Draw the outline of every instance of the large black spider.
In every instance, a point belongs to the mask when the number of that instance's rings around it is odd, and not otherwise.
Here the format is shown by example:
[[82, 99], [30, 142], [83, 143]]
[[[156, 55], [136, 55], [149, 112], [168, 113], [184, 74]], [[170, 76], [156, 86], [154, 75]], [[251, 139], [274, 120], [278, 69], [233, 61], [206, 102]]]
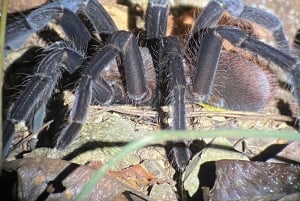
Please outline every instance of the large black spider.
[[[71, 74], [80, 72], [80, 78], [76, 81], [75, 100], [67, 122], [57, 137], [56, 148], [62, 149], [69, 145], [78, 134], [87, 116], [89, 105], [93, 102], [99, 104], [110, 105], [116, 103], [128, 103], [136, 105], [149, 105], [159, 106], [171, 103], [173, 107], [173, 120], [171, 128], [175, 130], [186, 130], [185, 106], [186, 102], [208, 102], [218, 106], [236, 110], [259, 111], [266, 105], [271, 96], [272, 90], [272, 84], [257, 62], [244, 56], [247, 50], [254, 55], [258, 55], [277, 65], [290, 76], [296, 99], [300, 101], [300, 62], [292, 54], [282, 29], [279, 19], [268, 12], [244, 5], [241, 1], [233, 0], [211, 0], [198, 17], [183, 48], [182, 43], [177, 36], [166, 36], [166, 29], [168, 10], [168, 0], [149, 0], [146, 16], [146, 47], [139, 47], [135, 34], [125, 31], [119, 31], [113, 21], [100, 3], [96, 0], [57, 0], [34, 10], [22, 19], [7, 25], [6, 36], [6, 50], [19, 48], [32, 33], [40, 31], [52, 20], [56, 21], [62, 28], [66, 36], [66, 42], [56, 42], [45, 49], [46, 54], [37, 67], [35, 73], [12, 105], [4, 123], [4, 155], [7, 155], [13, 136], [15, 123], [31, 120], [38, 109], [47, 103], [60, 79], [63, 70]], [[221, 25], [219, 23], [224, 13], [241, 22], [249, 21], [265, 28], [272, 32], [276, 47], [271, 46], [260, 41], [250, 32], [232, 23]], [[172, 155], [172, 163], [177, 170], [183, 171], [190, 159], [191, 155], [189, 148], [184, 142], [174, 142], [169, 150]], [[87, 21], [92, 24], [95, 33], [91, 34], [77, 14], [84, 15]], [[223, 44], [225, 40], [236, 46], [239, 52], [224, 51]], [[151, 55], [154, 65], [144, 65], [146, 57]]]

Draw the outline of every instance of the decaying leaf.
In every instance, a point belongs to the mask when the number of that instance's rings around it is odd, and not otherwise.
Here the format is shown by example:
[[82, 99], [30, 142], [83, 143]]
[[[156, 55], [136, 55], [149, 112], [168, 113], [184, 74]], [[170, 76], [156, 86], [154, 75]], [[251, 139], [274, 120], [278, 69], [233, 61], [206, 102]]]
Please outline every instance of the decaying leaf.
[[[15, 172], [17, 180], [16, 183], [17, 188], [14, 196], [23, 201], [42, 200], [73, 200], [79, 193], [83, 187], [92, 177], [96, 170], [96, 169], [86, 165], [81, 165], [57, 159], [37, 158], [29, 158], [5, 162], [3, 165], [4, 173]], [[110, 172], [103, 178], [101, 179], [87, 197], [86, 200], [110, 200], [114, 201], [117, 200], [122, 201], [131, 200], [133, 196], [139, 197], [140, 200], [157, 200], [146, 195], [150, 193], [149, 187], [168, 183], [156, 177], [157, 172], [150, 172], [144, 167], [148, 167], [149, 163], [148, 161], [145, 165], [140, 164], [125, 170]], [[171, 187], [165, 189], [164, 193], [159, 195], [155, 194], [150, 196], [159, 197], [159, 200], [169, 200], [175, 199], [175, 193], [173, 192]], [[2, 179], [3, 184], [8, 182]]]

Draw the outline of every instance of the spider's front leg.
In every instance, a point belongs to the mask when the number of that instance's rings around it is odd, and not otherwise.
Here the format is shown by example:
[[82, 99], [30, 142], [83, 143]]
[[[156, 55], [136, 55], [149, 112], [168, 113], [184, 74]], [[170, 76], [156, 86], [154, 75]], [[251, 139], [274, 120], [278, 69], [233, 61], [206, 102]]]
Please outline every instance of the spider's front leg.
[[14, 50], [20, 47], [30, 35], [41, 30], [42, 29], [52, 20], [56, 18], [63, 13], [63, 8], [57, 3], [51, 3], [49, 4], [43, 5], [43, 6], [33, 11], [28, 15], [12, 23], [8, 23], [6, 27], [5, 49], [8, 51], [10, 50]]
[[78, 66], [84, 61], [83, 56], [73, 49], [68, 47], [62, 46], [58, 46], [56, 44], [49, 49], [55, 49], [48, 53], [46, 57], [41, 61], [35, 73], [31, 78], [31, 79], [17, 99], [13, 104], [8, 113], [7, 118], [4, 123], [3, 132], [4, 130], [3, 139], [4, 148], [3, 151], [3, 156], [7, 156], [14, 134], [14, 125], [20, 122], [29, 120], [40, 107], [48, 101], [51, 96], [61, 74], [61, 69], [64, 68], [71, 71], [76, 67], [73, 66]]
[[[159, 65], [161, 65], [161, 69], [165, 69], [169, 77], [169, 97], [172, 107], [172, 113], [173, 119], [171, 128], [174, 130], [187, 130], [186, 119], [186, 112], [185, 108], [186, 94], [186, 82], [184, 70], [184, 64], [182, 55], [181, 50], [179, 37], [172, 36], [161, 38], [160, 45], [160, 60]], [[191, 157], [191, 152], [187, 145], [182, 140], [177, 142], [172, 142], [170, 150], [170, 159], [172, 164], [178, 171], [183, 172], [188, 164]]]
[[[184, 66], [179, 39], [176, 37], [166, 37], [166, 31], [168, 8], [168, 0], [151, 0], [149, 2], [146, 17], [147, 42], [154, 62], [157, 74], [158, 93], [157, 98], [161, 99], [170, 100], [172, 107], [172, 113], [173, 119], [171, 128], [174, 130], [187, 130], [186, 122], [185, 105], [186, 82], [184, 72]], [[191, 157], [191, 152], [186, 144], [182, 141], [168, 143], [171, 144], [167, 151], [172, 165], [178, 171], [183, 172], [187, 165]], [[169, 102], [158, 101], [159, 104], [168, 104]], [[164, 87], [166, 82], [167, 82], [168, 87]], [[163, 97], [166, 93], [168, 97]]]
[[[60, 77], [62, 69], [66, 70], [71, 74], [75, 72], [84, 60], [84, 56], [77, 50], [81, 47], [86, 47], [91, 37], [87, 29], [75, 14], [67, 10], [66, 9], [61, 19], [61, 23], [66, 23], [67, 18], [73, 20], [63, 29], [69, 37], [75, 39], [72, 44], [65, 45], [62, 43], [56, 43], [48, 47], [45, 52], [47, 55], [41, 62], [37, 68], [34, 75], [26, 85], [25, 89], [20, 94], [10, 109], [3, 127], [4, 137], [4, 148], [3, 155], [6, 156], [14, 136], [14, 125], [19, 122], [25, 121], [26, 122], [33, 117], [40, 108], [45, 106], [50, 98], [57, 83]], [[38, 19], [32, 20], [48, 11], [50, 16], [45, 16], [45, 19], [41, 19], [40, 23], [45, 24], [57, 14], [57, 12], [61, 12], [60, 8], [57, 4], [53, 3], [37, 10], [28, 15], [27, 20], [32, 23], [34, 22], [39, 23]], [[19, 32], [14, 33], [8, 28], [7, 33], [7, 38], [5, 46], [15, 48], [14, 45], [23, 43], [21, 35]], [[19, 28], [13, 31], [21, 31], [18, 29], [22, 28], [21, 24], [18, 25], [19, 21], [7, 26], [10, 27]], [[26, 38], [32, 31], [32, 29], [27, 27], [25, 34]], [[51, 8], [53, 9], [45, 10], [47, 8]]]
[[[151, 90], [146, 85], [143, 62], [139, 48], [135, 38], [131, 33], [124, 31], [119, 31], [112, 34], [110, 43], [103, 47], [91, 61], [87, 64], [80, 80], [78, 81], [75, 93], [75, 100], [72, 107], [67, 124], [61, 132], [58, 137], [56, 145], [57, 149], [62, 149], [69, 145], [76, 137], [81, 129], [82, 125], [85, 121], [88, 113], [88, 108], [91, 103], [92, 98], [99, 104], [104, 104], [109, 105], [115, 102], [125, 102], [129, 101], [135, 104], [143, 104], [148, 102], [151, 97]], [[101, 73], [105, 68], [116, 67], [116, 65], [111, 65], [117, 61], [115, 60], [120, 60], [124, 66], [124, 70], [126, 86], [126, 92], [123, 91], [123, 87], [115, 83], [111, 83], [102, 77]]]
[[[99, 34], [111, 34], [117, 30], [117, 28], [111, 17], [106, 12], [101, 4], [96, 0], [76, 0], [72, 1], [68, 0], [58, 0], [46, 4], [36, 9], [23, 18], [19, 19], [13, 23], [9, 23], [6, 27], [6, 31], [5, 46], [6, 54], [10, 51], [21, 47], [28, 37], [34, 33], [42, 30], [50, 23], [48, 22], [55, 20], [63, 29], [68, 39], [74, 42], [75, 47], [79, 50], [84, 49], [91, 38], [91, 35], [76, 15], [78, 11], [82, 11], [89, 19]], [[79, 30], [82, 34], [78, 34]]]
[[68, 121], [64, 128], [59, 134], [56, 144], [57, 149], [63, 149], [72, 142], [82, 128], [82, 124], [86, 119], [88, 112], [88, 108], [91, 102], [93, 94], [94, 93], [100, 103], [112, 102], [111, 101], [113, 98], [113, 92], [110, 86], [103, 80], [99, 76], [102, 70], [106, 67], [117, 57], [119, 53], [114, 49], [108, 46], [107, 46], [102, 49], [97, 54], [87, 65], [82, 76], [77, 83], [77, 86], [75, 92], [75, 99], [71, 110], [69, 116]]

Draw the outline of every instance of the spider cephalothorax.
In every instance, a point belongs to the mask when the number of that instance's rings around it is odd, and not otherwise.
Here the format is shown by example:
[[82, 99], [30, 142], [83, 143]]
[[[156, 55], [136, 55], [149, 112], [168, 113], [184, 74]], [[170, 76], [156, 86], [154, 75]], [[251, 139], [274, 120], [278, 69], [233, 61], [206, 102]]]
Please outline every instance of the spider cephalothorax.
[[[231, 109], [237, 110], [260, 111], [268, 102], [274, 90], [273, 78], [266, 73], [267, 67], [261, 68], [261, 64], [253, 60], [253, 55], [258, 55], [275, 64], [290, 75], [296, 98], [300, 100], [299, 60], [292, 55], [278, 18], [264, 11], [244, 5], [241, 1], [227, 0], [211, 0], [197, 18], [189, 35], [182, 46], [182, 41], [176, 36], [166, 36], [166, 29], [168, 10], [168, 0], [150, 0], [146, 14], [146, 29], [145, 47], [139, 47], [135, 35], [126, 31], [119, 31], [111, 18], [97, 0], [81, 0], [73, 1], [61, 0], [49, 3], [29, 13], [26, 17], [7, 25], [6, 49], [14, 49], [20, 47], [26, 38], [33, 33], [42, 30], [51, 20], [55, 20], [62, 28], [66, 36], [67, 45], [57, 42], [46, 48], [47, 53], [39, 64], [34, 74], [11, 108], [4, 123], [4, 140], [5, 146], [4, 153], [7, 154], [14, 131], [13, 125], [22, 121], [28, 121], [35, 115], [36, 111], [47, 103], [60, 79], [61, 71], [66, 71], [71, 75], [75, 73], [80, 74], [76, 80], [75, 99], [67, 121], [59, 134], [56, 144], [57, 149], [62, 149], [71, 143], [79, 132], [88, 114], [88, 108], [91, 103], [110, 105], [116, 103], [127, 103], [137, 105], [149, 104], [157, 107], [167, 104], [171, 104], [173, 108], [173, 121], [170, 127], [175, 130], [186, 130], [185, 106], [187, 102], [206, 102]], [[191, 154], [185, 142], [174, 142], [170, 149], [172, 163], [178, 171], [183, 171], [189, 161]], [[252, 22], [272, 32], [276, 46], [273, 47], [258, 40], [251, 27]], [[97, 37], [91, 34], [77, 14], [83, 14], [96, 32]], [[232, 51], [228, 50], [223, 44], [225, 40], [236, 48]], [[231, 20], [230, 24], [222, 22], [228, 16]]]

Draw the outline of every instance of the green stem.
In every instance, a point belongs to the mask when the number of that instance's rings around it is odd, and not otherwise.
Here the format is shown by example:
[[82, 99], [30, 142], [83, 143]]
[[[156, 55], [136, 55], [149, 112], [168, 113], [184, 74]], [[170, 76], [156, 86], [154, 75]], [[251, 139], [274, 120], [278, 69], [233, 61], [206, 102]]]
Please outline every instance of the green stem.
[[132, 142], [122, 148], [122, 150], [113, 157], [96, 172], [92, 177], [92, 178], [83, 188], [76, 199], [76, 201], [83, 201], [88, 195], [94, 187], [99, 181], [110, 169], [124, 158], [128, 154], [138, 149], [147, 145], [161, 143], [173, 140], [196, 139], [208, 137], [211, 138], [218, 137], [237, 138], [247, 138], [251, 137], [260, 138], [279, 138], [291, 140], [296, 140], [300, 141], [300, 136], [298, 132], [280, 131], [271, 131], [249, 130], [218, 130], [213, 131], [203, 131], [199, 132], [193, 131], [171, 131], [173, 132], [163, 131], [157, 132], [153, 134], [138, 140]]
[[[0, 129], [0, 157], [2, 157], [2, 135], [3, 137], [2, 128], [2, 99], [2, 92], [4, 72], [4, 53], [5, 35], [5, 30], [7, 15], [8, 4], [9, 0], [3, 0], [2, 3], [1, 17], [0, 26], [0, 67]], [[0, 165], [0, 169], [2, 168], [2, 164], [1, 163], [2, 159], [1, 158]]]

